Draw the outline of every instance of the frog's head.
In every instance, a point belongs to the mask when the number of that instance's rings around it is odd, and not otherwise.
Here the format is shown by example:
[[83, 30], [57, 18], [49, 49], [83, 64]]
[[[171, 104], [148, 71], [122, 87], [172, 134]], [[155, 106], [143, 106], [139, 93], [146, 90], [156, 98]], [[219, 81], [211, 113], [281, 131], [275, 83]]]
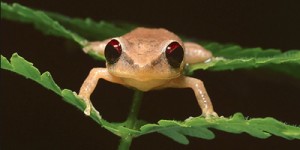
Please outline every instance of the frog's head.
[[129, 78], [141, 81], [144, 81], [156, 79], [170, 79], [178, 77], [181, 73], [183, 69], [184, 61], [184, 47], [182, 42], [179, 37], [172, 33], [164, 29], [157, 29], [137, 28], [131, 32], [121, 37], [113, 38], [108, 42], [105, 48], [104, 52], [107, 63], [107, 68], [112, 75], [123, 78]]

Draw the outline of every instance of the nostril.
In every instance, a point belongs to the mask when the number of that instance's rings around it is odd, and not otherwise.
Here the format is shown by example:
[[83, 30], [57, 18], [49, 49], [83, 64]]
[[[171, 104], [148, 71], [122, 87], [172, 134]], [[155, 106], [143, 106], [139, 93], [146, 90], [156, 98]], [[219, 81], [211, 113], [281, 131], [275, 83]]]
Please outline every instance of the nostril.
[[130, 65], [134, 65], [134, 60], [129, 57], [125, 52], [123, 56], [124, 62], [126, 62]]
[[133, 65], [134, 63], [134, 61], [130, 58], [126, 59], [125, 58], [126, 62], [130, 65]]

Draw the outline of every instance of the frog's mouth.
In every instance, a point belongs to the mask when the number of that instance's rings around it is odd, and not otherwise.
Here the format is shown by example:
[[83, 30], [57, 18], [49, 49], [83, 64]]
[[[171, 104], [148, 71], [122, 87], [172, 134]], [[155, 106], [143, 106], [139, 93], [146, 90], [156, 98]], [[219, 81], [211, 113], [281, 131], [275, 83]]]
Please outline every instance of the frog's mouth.
[[170, 81], [168, 80], [164, 80], [154, 79], [145, 81], [141, 81], [130, 78], [122, 78], [122, 79], [125, 84], [125, 86], [132, 87], [134, 88], [145, 92], [153, 89], [158, 89], [160, 88], [168, 82]]
[[176, 78], [180, 76], [182, 74], [179, 72], [157, 72], [153, 71], [149, 72], [145, 71], [131, 71], [123, 72], [118, 71], [118, 72], [110, 70], [109, 72], [114, 76], [121, 78], [133, 79], [135, 80], [145, 82], [143, 81], [158, 80], [168, 80]]

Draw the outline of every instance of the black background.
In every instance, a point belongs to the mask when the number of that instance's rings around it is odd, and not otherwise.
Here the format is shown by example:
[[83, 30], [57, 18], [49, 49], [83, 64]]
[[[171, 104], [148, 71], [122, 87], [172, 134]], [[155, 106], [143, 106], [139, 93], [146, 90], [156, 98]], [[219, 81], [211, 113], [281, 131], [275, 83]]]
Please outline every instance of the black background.
[[[279, 48], [285, 51], [291, 49], [300, 49], [300, 14], [299, 5], [295, 2], [288, 1], [274, 2], [262, 1], [258, 2], [248, 1], [211, 1], [207, 0], [189, 1], [101, 1], [41, 1], [19, 0], [18, 2], [26, 6], [59, 13], [73, 17], [90, 17], [95, 20], [122, 20], [157, 27], [164, 27], [176, 33], [210, 41], [237, 43], [245, 47]], [[60, 97], [33, 82], [13, 73], [1, 70], [0, 133], [0, 149], [8, 150], [17, 149], [116, 149], [119, 141], [118, 137], [103, 129], [81, 112], [62, 101]], [[229, 116], [237, 112], [242, 112], [245, 116], [256, 117], [262, 117], [271, 116], [289, 124], [299, 125], [300, 104], [299, 100], [300, 82], [292, 77], [260, 69], [253, 70], [224, 71], [220, 72], [197, 71], [194, 76], [203, 80], [213, 102], [215, 109], [220, 115]], [[104, 63], [95, 61], [81, 51], [79, 46], [71, 43], [61, 38], [46, 36], [29, 25], [22, 24], [1, 19], [1, 54], [8, 57], [15, 52], [32, 62], [41, 72], [50, 71], [57, 84], [61, 87], [78, 91], [81, 85], [91, 68], [98, 66], [104, 66]], [[274, 136], [263, 140], [252, 137], [246, 134], [231, 134], [214, 130], [217, 137], [213, 140], [190, 138], [190, 145], [181, 145], [159, 134], [150, 134], [134, 139], [131, 149], [289, 149], [299, 145], [299, 141], [290, 141]], [[166, 89], [166, 90], [146, 92], [139, 117], [153, 123], [162, 119], [171, 119], [182, 120], [190, 116], [197, 116], [201, 114], [191, 89]], [[101, 113], [104, 118], [112, 122], [122, 121], [126, 118], [131, 101], [132, 91], [121, 86], [104, 81], [100, 81], [100, 85], [93, 94], [92, 99], [94, 105]]]

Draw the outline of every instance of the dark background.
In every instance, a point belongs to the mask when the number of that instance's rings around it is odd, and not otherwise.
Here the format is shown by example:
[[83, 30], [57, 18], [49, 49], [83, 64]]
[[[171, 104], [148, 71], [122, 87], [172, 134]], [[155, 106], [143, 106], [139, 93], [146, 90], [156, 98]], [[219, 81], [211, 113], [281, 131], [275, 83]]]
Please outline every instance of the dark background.
[[[176, 33], [200, 39], [228, 43], [237, 43], [245, 47], [279, 48], [285, 51], [291, 49], [300, 49], [300, 14], [299, 5], [294, 2], [283, 1], [279, 2], [221, 1], [200, 0], [196, 1], [126, 1], [44, 1], [18, 0], [21, 4], [38, 9], [56, 12], [70, 16], [83, 18], [90, 17], [95, 20], [121, 20], [156, 27], [164, 27]], [[62, 101], [60, 97], [33, 82], [13, 73], [1, 70], [0, 133], [0, 150], [27, 149], [116, 149], [119, 141], [118, 137], [103, 129], [77, 109]], [[207, 71], [197, 71], [194, 76], [203, 80], [213, 102], [215, 109], [220, 115], [229, 116], [237, 112], [242, 112], [245, 116], [256, 117], [262, 117], [271, 116], [289, 124], [299, 125], [300, 104], [299, 100], [300, 82], [291, 77], [261, 69], [245, 70], [215, 72]], [[98, 62], [83, 53], [78, 46], [64, 39], [51, 36], [46, 36], [29, 25], [5, 20], [1, 20], [1, 54], [8, 57], [15, 52], [32, 62], [41, 72], [50, 71], [57, 84], [61, 87], [78, 91], [91, 68], [98, 66], [104, 66], [104, 62]], [[299, 145], [299, 141], [290, 141], [274, 136], [264, 140], [255, 138], [245, 134], [231, 134], [214, 130], [217, 137], [213, 140], [190, 138], [190, 145], [181, 145], [159, 134], [150, 134], [134, 139], [131, 149], [290, 149]], [[191, 89], [167, 89], [159, 91], [152, 91], [145, 94], [140, 114], [140, 118], [153, 122], [163, 119], [171, 119], [182, 120], [190, 116], [197, 116], [201, 114]], [[125, 120], [131, 103], [132, 91], [121, 86], [104, 81], [100, 81], [100, 85], [93, 94], [92, 99], [94, 105], [101, 113], [104, 118], [110, 121], [116, 122]]]

